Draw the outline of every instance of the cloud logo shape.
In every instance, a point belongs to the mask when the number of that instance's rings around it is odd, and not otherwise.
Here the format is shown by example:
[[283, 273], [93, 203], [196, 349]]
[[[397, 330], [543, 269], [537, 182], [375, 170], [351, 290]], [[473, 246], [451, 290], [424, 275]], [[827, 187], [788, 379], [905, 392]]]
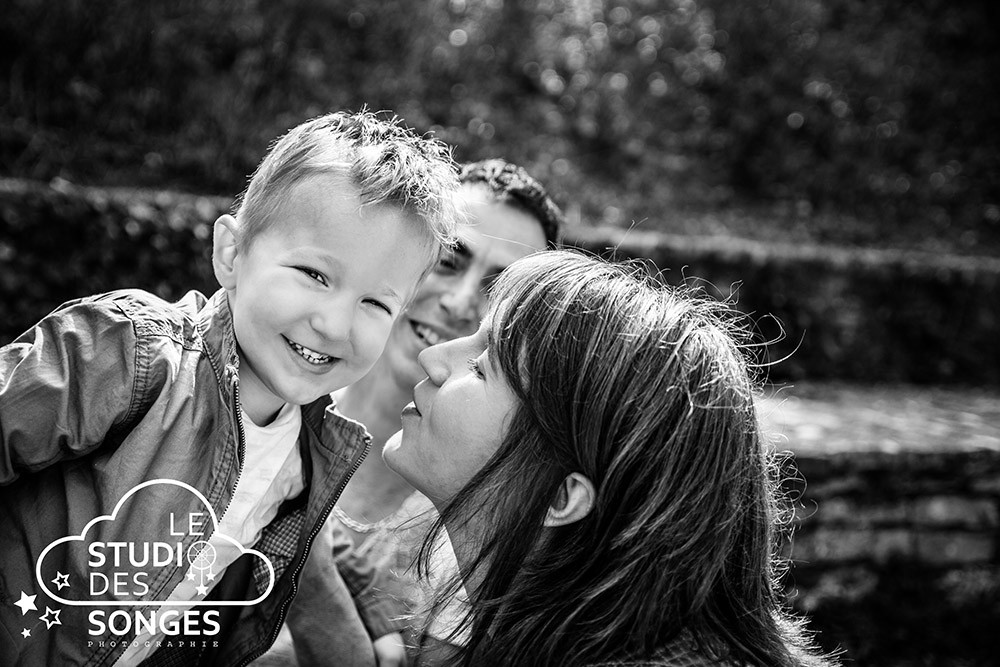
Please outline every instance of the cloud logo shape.
[[[142, 483], [129, 490], [117, 503], [111, 515], [99, 516], [90, 521], [79, 535], [71, 535], [54, 541], [43, 550], [36, 561], [36, 580], [42, 591], [52, 599], [68, 606], [164, 607], [175, 606], [193, 607], [204, 606], [251, 606], [263, 601], [273, 589], [275, 582], [275, 574], [273, 564], [264, 554], [254, 549], [246, 549], [236, 540], [218, 531], [218, 520], [213, 508], [205, 496], [197, 489], [181, 481], [169, 479], [154, 479]], [[167, 601], [145, 600], [94, 600], [90, 599], [74, 600], [64, 598], [50, 588], [45, 580], [43, 576], [43, 565], [46, 555], [59, 545], [74, 542], [87, 543], [87, 534], [102, 522], [114, 522], [125, 503], [144, 488], [161, 484], [177, 486], [187, 490], [198, 498], [211, 518], [213, 530], [212, 540], [221, 540], [236, 547], [240, 556], [249, 554], [262, 560], [269, 574], [267, 587], [261, 595], [251, 600], [185, 600]], [[198, 541], [187, 549], [188, 562], [194, 570], [201, 569], [198, 563], [213, 549], [208, 542]]]

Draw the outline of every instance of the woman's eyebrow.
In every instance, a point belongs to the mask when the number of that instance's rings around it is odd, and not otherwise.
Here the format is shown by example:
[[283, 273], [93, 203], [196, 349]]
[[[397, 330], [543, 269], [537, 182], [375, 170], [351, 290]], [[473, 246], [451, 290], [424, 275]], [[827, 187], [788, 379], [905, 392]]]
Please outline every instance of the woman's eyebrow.
[[486, 328], [486, 346], [487, 350], [493, 349], [496, 343], [494, 331], [492, 325]]
[[496, 339], [493, 327], [491, 326], [486, 329], [486, 341], [487, 363], [490, 366], [494, 369], [498, 369], [497, 363], [497, 356], [495, 352], [496, 348]]

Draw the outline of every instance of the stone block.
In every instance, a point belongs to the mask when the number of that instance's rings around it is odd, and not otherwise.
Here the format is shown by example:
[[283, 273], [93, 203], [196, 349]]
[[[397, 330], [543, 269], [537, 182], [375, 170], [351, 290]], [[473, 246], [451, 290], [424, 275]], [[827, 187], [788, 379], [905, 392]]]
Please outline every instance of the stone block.
[[884, 563], [890, 559], [896, 557], [911, 558], [914, 554], [914, 543], [913, 534], [909, 529], [895, 529], [879, 530], [870, 532], [870, 550], [872, 559], [879, 563]]
[[973, 479], [971, 485], [972, 490], [979, 494], [990, 494], [1000, 496], [1000, 473], [994, 475], [986, 476]]
[[790, 601], [798, 610], [809, 613], [824, 603], [833, 602], [853, 603], [864, 598], [877, 589], [879, 577], [867, 567], [863, 566], [834, 567], [822, 573], [816, 582], [810, 586], [797, 586], [790, 596]]
[[917, 557], [925, 563], [938, 565], [988, 563], [994, 561], [997, 554], [996, 539], [993, 535], [971, 532], [935, 531], [915, 534], [916, 551]]
[[822, 480], [810, 480], [805, 490], [804, 497], [826, 498], [867, 492], [868, 484], [862, 476], [855, 474], [847, 474]]
[[860, 530], [827, 528], [823, 527], [808, 534], [799, 534], [794, 540], [791, 552], [792, 559], [797, 562], [810, 563], [826, 562], [845, 563], [869, 560], [877, 562], [884, 562], [893, 556], [912, 557], [914, 553], [912, 533], [906, 529]]
[[841, 497], [830, 497], [819, 500], [808, 498], [803, 500], [801, 508], [797, 508], [796, 519], [799, 523], [824, 524], [835, 524], [841, 526], [856, 528], [868, 528], [876, 526], [904, 526], [910, 524], [912, 512], [909, 501], [879, 503], [866, 500]]
[[962, 497], [955, 495], [917, 498], [913, 504], [914, 512], [913, 517], [918, 525], [936, 527], [995, 528], [1000, 522], [997, 503], [991, 499]]

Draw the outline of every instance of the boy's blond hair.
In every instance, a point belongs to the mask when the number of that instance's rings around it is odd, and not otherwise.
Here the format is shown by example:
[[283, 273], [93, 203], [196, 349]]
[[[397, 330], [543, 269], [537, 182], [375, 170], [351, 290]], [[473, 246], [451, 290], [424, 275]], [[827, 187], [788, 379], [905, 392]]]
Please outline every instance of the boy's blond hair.
[[421, 220], [436, 240], [446, 246], [454, 244], [459, 215], [457, 205], [458, 169], [448, 148], [439, 140], [419, 136], [401, 125], [399, 118], [382, 119], [366, 109], [356, 113], [340, 112], [327, 114], [300, 124], [275, 141], [255, 171], [246, 189], [238, 198], [233, 212], [241, 227], [240, 244], [246, 247], [271, 224], [272, 214], [281, 204], [293, 185], [310, 176], [318, 174], [338, 174], [344, 176], [357, 187], [362, 204], [392, 204]]

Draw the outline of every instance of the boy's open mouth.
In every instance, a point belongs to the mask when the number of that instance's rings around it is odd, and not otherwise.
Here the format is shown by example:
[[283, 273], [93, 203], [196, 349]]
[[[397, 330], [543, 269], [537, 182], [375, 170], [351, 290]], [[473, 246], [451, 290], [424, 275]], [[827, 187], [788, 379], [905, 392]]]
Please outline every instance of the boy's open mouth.
[[285, 337], [285, 340], [291, 349], [292, 349], [308, 362], [314, 365], [321, 365], [335, 361], [334, 357], [314, 351], [290, 340]]

